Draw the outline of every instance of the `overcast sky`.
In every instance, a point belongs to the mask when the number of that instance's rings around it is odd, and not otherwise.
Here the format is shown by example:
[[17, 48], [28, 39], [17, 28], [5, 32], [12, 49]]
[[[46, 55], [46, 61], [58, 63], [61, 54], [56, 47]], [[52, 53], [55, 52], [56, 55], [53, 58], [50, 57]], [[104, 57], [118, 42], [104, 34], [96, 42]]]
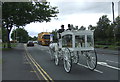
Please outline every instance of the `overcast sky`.
[[73, 26], [79, 26], [77, 27], [83, 26], [88, 27], [91, 23], [91, 25], [96, 26], [96, 24], [101, 16], [104, 15], [108, 15], [108, 17], [112, 22], [112, 6], [111, 2], [114, 1], [115, 9], [115, 17], [119, 16], [118, 15], [118, 2], [113, 0], [112, 0], [108, 2], [107, 1], [109, 0], [106, 0], [106, 2], [102, 1], [96, 2], [94, 0], [86, 1], [83, 2], [82, 0], [68, 0], [70, 1], [66, 0], [47, 0], [50, 1], [51, 6], [57, 6], [59, 10], [59, 13], [57, 19], [58, 17], [58, 20], [54, 18], [52, 18], [51, 22], [45, 23], [47, 22], [39, 23], [32, 23], [25, 26], [25, 28], [29, 33], [30, 36], [37, 36], [38, 34], [39, 33], [44, 31], [51, 32], [52, 30], [59, 29], [62, 24], [64, 24], [66, 29], [67, 29], [67, 25], [69, 24], [73, 24]]

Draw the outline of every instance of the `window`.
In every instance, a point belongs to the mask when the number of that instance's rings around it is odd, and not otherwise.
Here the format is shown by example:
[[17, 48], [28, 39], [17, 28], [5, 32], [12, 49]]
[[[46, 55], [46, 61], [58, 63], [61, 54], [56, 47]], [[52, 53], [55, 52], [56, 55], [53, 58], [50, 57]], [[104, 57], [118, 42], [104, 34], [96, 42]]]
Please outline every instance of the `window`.
[[45, 35], [44, 34], [43, 39], [50, 39], [50, 35]]
[[92, 35], [87, 35], [87, 47], [93, 47], [93, 39]]
[[85, 47], [85, 35], [76, 35], [75, 38], [75, 47]]
[[72, 47], [72, 35], [69, 34], [64, 36], [62, 38], [62, 47]]

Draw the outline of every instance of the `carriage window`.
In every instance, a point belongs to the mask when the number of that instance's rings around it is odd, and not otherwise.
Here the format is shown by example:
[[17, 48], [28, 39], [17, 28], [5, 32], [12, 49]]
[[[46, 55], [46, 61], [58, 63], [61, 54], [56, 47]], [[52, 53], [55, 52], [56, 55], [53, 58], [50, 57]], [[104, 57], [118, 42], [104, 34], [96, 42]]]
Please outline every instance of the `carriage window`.
[[85, 47], [85, 35], [76, 35], [75, 38], [75, 47]]
[[62, 37], [62, 47], [72, 47], [72, 35], [66, 35]]
[[87, 35], [87, 47], [92, 47], [93, 45], [93, 39], [92, 35]]

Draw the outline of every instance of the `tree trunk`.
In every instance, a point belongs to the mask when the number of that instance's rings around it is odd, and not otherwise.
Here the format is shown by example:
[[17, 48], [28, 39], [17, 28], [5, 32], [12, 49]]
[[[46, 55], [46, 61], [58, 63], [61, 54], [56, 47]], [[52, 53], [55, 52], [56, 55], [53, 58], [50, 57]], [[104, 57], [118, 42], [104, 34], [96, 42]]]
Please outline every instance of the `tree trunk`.
[[9, 35], [10, 33], [8, 29], [7, 32], [7, 48], [11, 48], [11, 45]]
[[10, 33], [12, 29], [13, 24], [11, 23], [9, 24], [7, 24], [7, 48], [11, 48], [10, 37]]

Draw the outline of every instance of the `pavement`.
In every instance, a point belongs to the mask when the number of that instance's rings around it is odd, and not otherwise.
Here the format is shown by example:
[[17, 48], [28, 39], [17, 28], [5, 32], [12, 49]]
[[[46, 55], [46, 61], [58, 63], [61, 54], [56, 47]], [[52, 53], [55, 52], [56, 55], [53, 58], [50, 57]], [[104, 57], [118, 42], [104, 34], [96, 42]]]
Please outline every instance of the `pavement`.
[[3, 82], [5, 80], [38, 80], [38, 79], [35, 74], [31, 66], [29, 65], [31, 64], [26, 61], [24, 56], [25, 54], [24, 46], [20, 44], [18, 44], [18, 46], [10, 50], [6, 50], [4, 51], [3, 49], [2, 54], [2, 60], [3, 58], [2, 67], [2, 78]]

